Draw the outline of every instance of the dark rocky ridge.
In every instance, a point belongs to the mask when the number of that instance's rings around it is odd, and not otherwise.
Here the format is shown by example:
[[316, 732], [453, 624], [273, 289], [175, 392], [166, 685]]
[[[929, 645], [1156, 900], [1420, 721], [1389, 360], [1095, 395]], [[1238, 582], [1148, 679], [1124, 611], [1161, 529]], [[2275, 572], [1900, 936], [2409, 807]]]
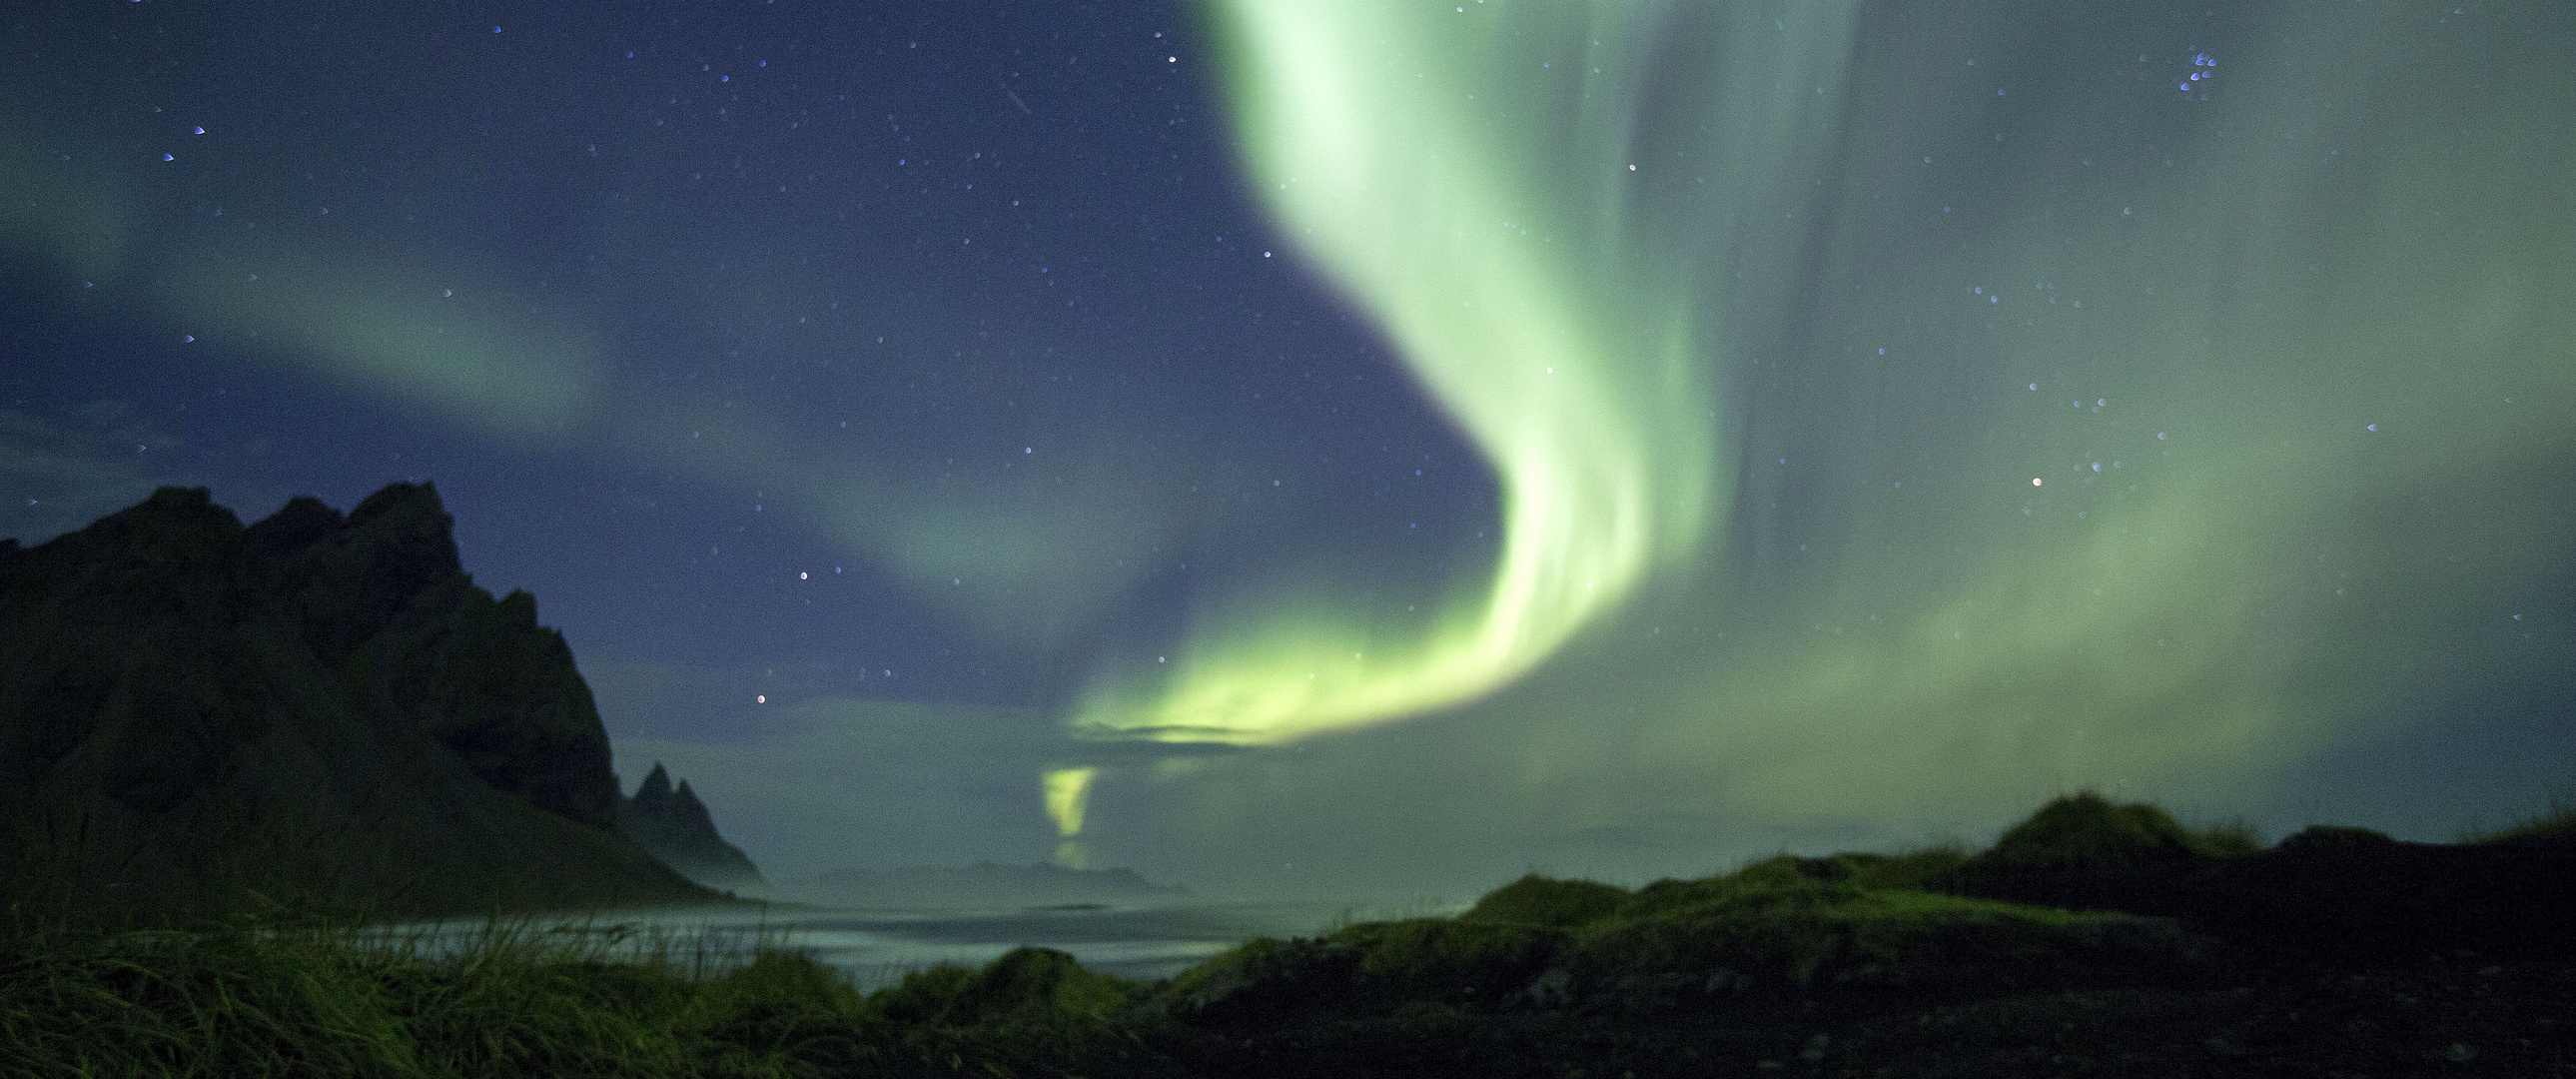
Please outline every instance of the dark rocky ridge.
[[618, 793], [598, 712], [560, 634], [537, 624], [534, 600], [521, 591], [496, 600], [462, 571], [447, 515], [430, 485], [392, 484], [343, 515], [308, 497], [247, 528], [202, 489], [163, 488], [142, 503], [31, 549], [0, 540], [0, 901], [128, 908], [155, 916], [199, 916], [262, 905], [425, 912], [699, 899], [703, 894], [613, 828]]
[[715, 888], [763, 887], [767, 884], [746, 854], [720, 837], [709, 812], [684, 779], [674, 790], [666, 769], [657, 761], [632, 797], [619, 798], [616, 809], [616, 824], [646, 851], [699, 884]]

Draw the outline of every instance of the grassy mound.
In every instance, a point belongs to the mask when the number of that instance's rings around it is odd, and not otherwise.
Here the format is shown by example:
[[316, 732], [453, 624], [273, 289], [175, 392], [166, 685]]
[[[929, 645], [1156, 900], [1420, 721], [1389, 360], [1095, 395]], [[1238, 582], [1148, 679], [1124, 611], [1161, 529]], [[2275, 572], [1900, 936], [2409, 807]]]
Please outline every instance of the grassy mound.
[[2185, 828], [2163, 809], [2144, 803], [2116, 804], [2090, 791], [2057, 798], [2002, 835], [1994, 845], [1929, 880], [1926, 886], [1948, 893], [2041, 906], [2175, 916], [2197, 914], [2203, 906], [2196, 897], [2209, 893], [2225, 864], [2256, 854], [2262, 849], [2249, 830], [2223, 827], [2196, 832]]
[[1575, 983], [1607, 987], [1640, 979], [1713, 991], [1825, 983], [1929, 986], [1975, 984], [2026, 986], [2143, 978], [2192, 964], [2192, 944], [2173, 921], [2112, 912], [2072, 912], [1895, 887], [1868, 887], [1849, 860], [1782, 858], [1757, 864], [1732, 875], [1693, 882], [1665, 881], [1643, 888], [1612, 915], [1577, 931], [1563, 960]]
[[2054, 799], [2027, 820], [2005, 832], [1994, 846], [1975, 860], [1980, 863], [2013, 868], [2078, 869], [2190, 860], [2205, 857], [2232, 857], [2255, 853], [2260, 847], [2246, 831], [2219, 828], [2194, 834], [2161, 808], [2145, 803], [2115, 804], [2091, 791]]
[[1932, 884], [1945, 893], [2031, 905], [2169, 917], [2222, 940], [2234, 962], [2272, 968], [2417, 962], [2439, 952], [2551, 957], [2576, 954], [2576, 925], [2559, 914], [2576, 892], [2576, 835], [2557, 809], [2498, 834], [2455, 845], [2406, 842], [2363, 828], [2314, 825], [2265, 850], [2241, 829], [2189, 832], [2152, 805], [2119, 805], [2089, 794], [2058, 799]]
[[1318, 939], [1253, 940], [1175, 978], [1160, 1000], [1164, 1007], [1186, 1018], [1227, 1023], [1281, 1016], [1388, 1010], [1416, 1001], [1482, 1006], [1504, 1001], [1532, 984], [1563, 945], [1564, 932], [1539, 927], [1438, 919], [1415, 919], [1352, 926]]
[[2576, 858], [2563, 809], [2461, 846], [2403, 843], [2367, 829], [2312, 827], [2266, 851], [2245, 828], [2188, 829], [2161, 808], [2083, 793], [2055, 799], [1979, 853], [1943, 847], [1896, 855], [1782, 856], [1708, 879], [1660, 881], [1633, 891], [1595, 882], [1527, 876], [1487, 895], [1460, 917], [1355, 926], [1316, 940], [1252, 942], [1179, 979], [1165, 1001], [1178, 1014], [1222, 1022], [1249, 1016], [1395, 1009], [1413, 1003], [1482, 1010], [1659, 1008], [1717, 993], [1876, 987], [1929, 991], [2159, 984], [2210, 977], [2219, 965], [2269, 969], [2411, 961], [2433, 952], [2558, 955], [2576, 952], [2576, 931], [2550, 912], [2576, 889]]
[[1626, 889], [1590, 881], [1550, 879], [1531, 874], [1482, 897], [1472, 908], [1458, 917], [1461, 922], [1515, 924], [1559, 929], [1572, 928], [1612, 913], [1629, 897]]
[[988, 1074], [1008, 1074], [1016, 1067], [1084, 1060], [1104, 1060], [1132, 1054], [1154, 1024], [1137, 1008], [1145, 989], [1135, 983], [1084, 970], [1068, 953], [1022, 946], [977, 969], [946, 965], [909, 975], [899, 984], [869, 997], [871, 1014], [898, 1031], [902, 1051], [889, 1057], [963, 1070], [971, 1061]]
[[1661, 881], [1633, 892], [1600, 883], [1527, 877], [1489, 895], [1457, 919], [1423, 919], [1354, 926], [1316, 940], [1251, 942], [1181, 977], [1166, 999], [1181, 1014], [1217, 1020], [1313, 1011], [1392, 1009], [1413, 1001], [1483, 1009], [1652, 1006], [1724, 992], [1837, 985], [1911, 986], [2032, 986], [2148, 980], [2195, 967], [2197, 945], [2173, 920], [2102, 911], [2076, 912], [1943, 894], [1921, 888], [1961, 863], [1957, 851], [1935, 851], [1900, 857], [1847, 855], [1818, 859], [1779, 857], [1718, 878]]

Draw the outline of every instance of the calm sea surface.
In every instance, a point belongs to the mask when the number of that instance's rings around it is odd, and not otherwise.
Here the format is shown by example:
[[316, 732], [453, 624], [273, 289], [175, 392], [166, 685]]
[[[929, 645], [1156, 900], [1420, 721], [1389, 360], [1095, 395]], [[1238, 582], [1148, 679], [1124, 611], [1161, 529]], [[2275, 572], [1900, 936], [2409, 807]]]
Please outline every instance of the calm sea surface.
[[[879, 911], [773, 907], [765, 911], [678, 911], [521, 923], [504, 931], [520, 935], [568, 939], [619, 956], [656, 951], [728, 967], [756, 945], [799, 950], [846, 973], [864, 990], [891, 984], [907, 973], [945, 963], [979, 966], [1018, 946], [1041, 946], [1070, 953], [1087, 969], [1146, 980], [1170, 977], [1251, 938], [1316, 936], [1351, 922], [1452, 914], [1462, 908], [1426, 905], [1395, 907], [1315, 903], [1199, 903], [1137, 908], [1045, 908], [1004, 911]], [[493, 930], [486, 922], [453, 921], [394, 927], [389, 934], [431, 952], [462, 946]]]

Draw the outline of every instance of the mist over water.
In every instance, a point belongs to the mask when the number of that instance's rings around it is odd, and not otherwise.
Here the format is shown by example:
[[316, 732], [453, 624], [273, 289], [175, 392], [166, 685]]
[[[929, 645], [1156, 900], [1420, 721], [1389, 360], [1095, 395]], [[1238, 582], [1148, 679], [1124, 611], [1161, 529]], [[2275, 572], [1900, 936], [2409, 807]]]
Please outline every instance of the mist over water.
[[979, 968], [1018, 946], [1046, 947], [1072, 954], [1088, 970], [1146, 981], [1172, 977], [1254, 937], [1314, 937], [1359, 921], [1454, 914], [1464, 906], [1367, 907], [1316, 903], [1177, 903], [1150, 907], [1075, 906], [1018, 910], [832, 910], [797, 906], [717, 912], [703, 908], [636, 912], [581, 918], [532, 918], [496, 927], [486, 920], [462, 919], [392, 926], [372, 932], [377, 938], [428, 953], [470, 947], [494, 931], [592, 945], [624, 959], [656, 958], [722, 973], [746, 962], [756, 948], [799, 951], [831, 967], [865, 992], [897, 983], [904, 975], [947, 964]]

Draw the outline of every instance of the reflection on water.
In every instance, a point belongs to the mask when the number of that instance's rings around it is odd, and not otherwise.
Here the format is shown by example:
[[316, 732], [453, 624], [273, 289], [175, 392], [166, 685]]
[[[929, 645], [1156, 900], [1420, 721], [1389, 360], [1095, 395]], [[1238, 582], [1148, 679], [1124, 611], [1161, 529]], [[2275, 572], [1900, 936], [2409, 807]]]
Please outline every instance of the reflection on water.
[[[1455, 914], [1462, 907], [1422, 904], [1397, 909], [1320, 903], [1205, 903], [1144, 908], [1080, 907], [944, 912], [821, 909], [785, 906], [714, 911], [695, 909], [550, 920], [532, 919], [500, 929], [519, 938], [562, 941], [607, 958], [641, 959], [658, 954], [710, 974], [739, 963], [756, 947], [799, 950], [845, 973], [863, 990], [892, 984], [906, 973], [946, 963], [979, 966], [1019, 946], [1040, 946], [1071, 953], [1086, 969], [1144, 980], [1170, 977], [1251, 938], [1313, 936], [1356, 921]], [[470, 946], [497, 930], [486, 920], [456, 920], [391, 927], [385, 937], [431, 953]]]

